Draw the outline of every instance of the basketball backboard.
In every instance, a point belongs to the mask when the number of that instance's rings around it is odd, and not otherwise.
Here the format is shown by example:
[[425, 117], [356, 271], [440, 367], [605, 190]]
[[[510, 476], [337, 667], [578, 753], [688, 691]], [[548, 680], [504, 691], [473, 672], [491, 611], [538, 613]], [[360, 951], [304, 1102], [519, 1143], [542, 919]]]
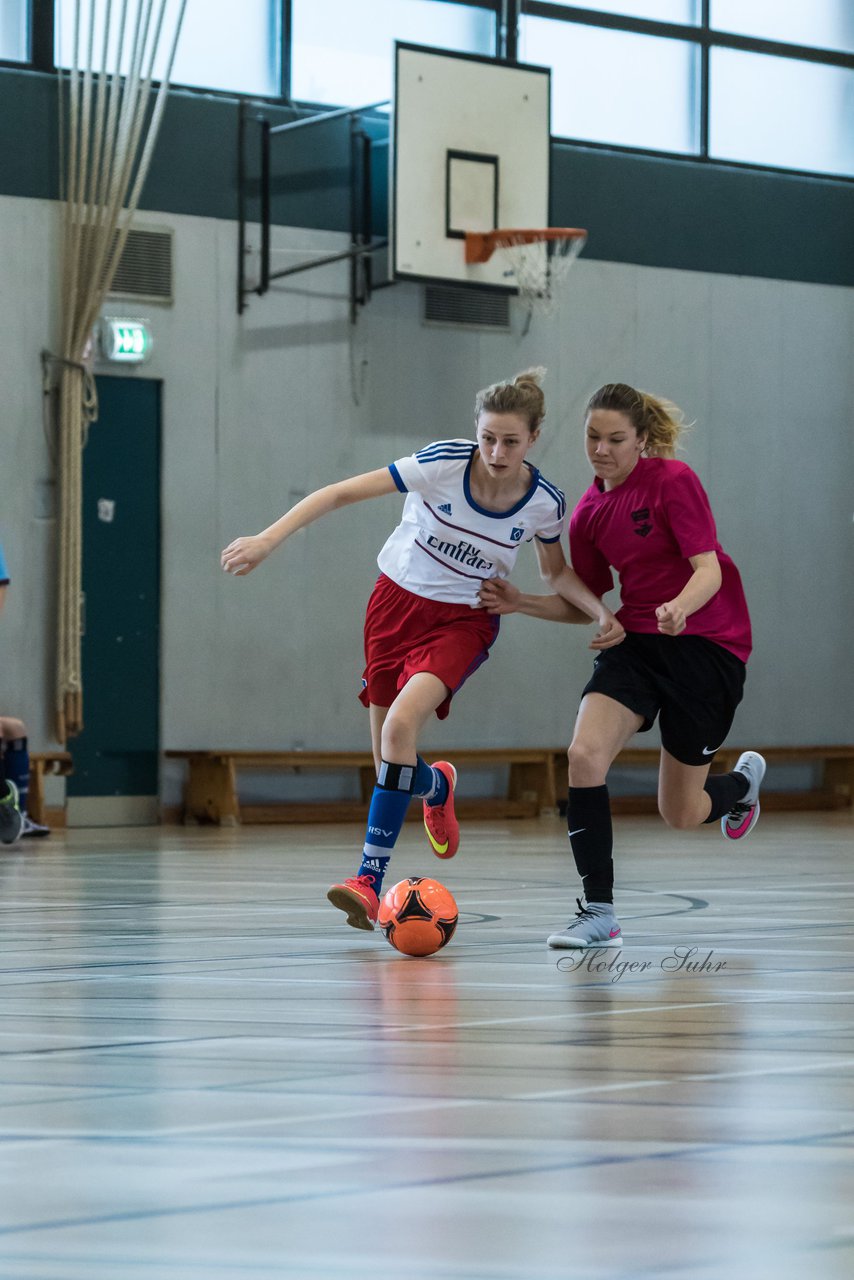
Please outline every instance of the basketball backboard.
[[547, 227], [549, 222], [550, 137], [550, 70], [397, 42], [395, 49], [395, 89], [391, 159], [391, 263], [395, 278], [516, 289], [500, 254], [485, 263], [465, 264], [465, 231], [490, 231], [498, 227]]

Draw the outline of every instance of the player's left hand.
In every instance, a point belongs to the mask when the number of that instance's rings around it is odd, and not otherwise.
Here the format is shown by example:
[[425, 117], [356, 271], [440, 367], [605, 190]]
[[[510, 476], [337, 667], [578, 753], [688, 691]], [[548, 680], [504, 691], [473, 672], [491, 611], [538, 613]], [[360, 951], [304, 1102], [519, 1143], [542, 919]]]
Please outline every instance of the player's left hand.
[[685, 630], [687, 619], [684, 609], [673, 601], [660, 605], [656, 610], [656, 616], [658, 623], [658, 631], [663, 634], [675, 636]]
[[614, 614], [608, 613], [599, 618], [599, 629], [595, 637], [590, 643], [589, 648], [595, 650], [599, 650], [613, 647], [622, 642], [625, 637], [625, 630]]

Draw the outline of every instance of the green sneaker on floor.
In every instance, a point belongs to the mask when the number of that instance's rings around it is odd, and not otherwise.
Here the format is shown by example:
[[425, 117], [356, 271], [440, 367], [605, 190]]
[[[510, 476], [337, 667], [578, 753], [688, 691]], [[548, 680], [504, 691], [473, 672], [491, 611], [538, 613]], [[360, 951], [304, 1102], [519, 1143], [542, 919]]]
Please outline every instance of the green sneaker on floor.
[[11, 844], [19, 840], [24, 824], [24, 820], [18, 805], [18, 792], [15, 784], [7, 780], [5, 783], [6, 793], [0, 800], [0, 843]]
[[43, 838], [50, 835], [50, 828], [45, 825], [37, 823], [26, 813], [22, 813], [23, 825], [22, 824], [21, 838]]

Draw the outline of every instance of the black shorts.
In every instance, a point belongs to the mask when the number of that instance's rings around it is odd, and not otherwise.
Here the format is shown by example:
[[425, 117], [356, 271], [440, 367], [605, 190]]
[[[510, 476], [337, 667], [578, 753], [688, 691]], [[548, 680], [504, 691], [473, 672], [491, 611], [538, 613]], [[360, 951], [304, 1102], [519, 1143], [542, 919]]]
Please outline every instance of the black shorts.
[[640, 732], [649, 731], [658, 715], [663, 747], [682, 764], [707, 765], [728, 736], [737, 706], [742, 699], [746, 665], [731, 652], [706, 637], [627, 633], [623, 642], [596, 655], [593, 674], [581, 696], [594, 692], [610, 697], [644, 718]]

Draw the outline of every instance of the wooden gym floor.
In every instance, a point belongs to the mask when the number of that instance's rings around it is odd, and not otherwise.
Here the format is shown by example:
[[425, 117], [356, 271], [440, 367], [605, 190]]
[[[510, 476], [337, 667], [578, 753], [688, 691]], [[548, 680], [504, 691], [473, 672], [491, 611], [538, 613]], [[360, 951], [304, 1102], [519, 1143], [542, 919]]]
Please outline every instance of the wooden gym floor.
[[[417, 872], [441, 878], [457, 896], [462, 921], [447, 951], [426, 961], [401, 958], [381, 937], [351, 931], [324, 898], [328, 883], [354, 871], [360, 831], [344, 826], [76, 831], [0, 852], [0, 1049], [0, 1276], [5, 1280], [560, 1280], [800, 1280], [854, 1275], [854, 824], [848, 813], [769, 814], [742, 847], [726, 845], [716, 829], [676, 834], [653, 818], [617, 819], [619, 912], [627, 945], [604, 955], [612, 970], [562, 961], [543, 941], [568, 918], [576, 884], [560, 819], [470, 825], [453, 863], [431, 858], [416, 826], [407, 827], [388, 883]], [[695, 972], [680, 964], [681, 948], [694, 948]]]

